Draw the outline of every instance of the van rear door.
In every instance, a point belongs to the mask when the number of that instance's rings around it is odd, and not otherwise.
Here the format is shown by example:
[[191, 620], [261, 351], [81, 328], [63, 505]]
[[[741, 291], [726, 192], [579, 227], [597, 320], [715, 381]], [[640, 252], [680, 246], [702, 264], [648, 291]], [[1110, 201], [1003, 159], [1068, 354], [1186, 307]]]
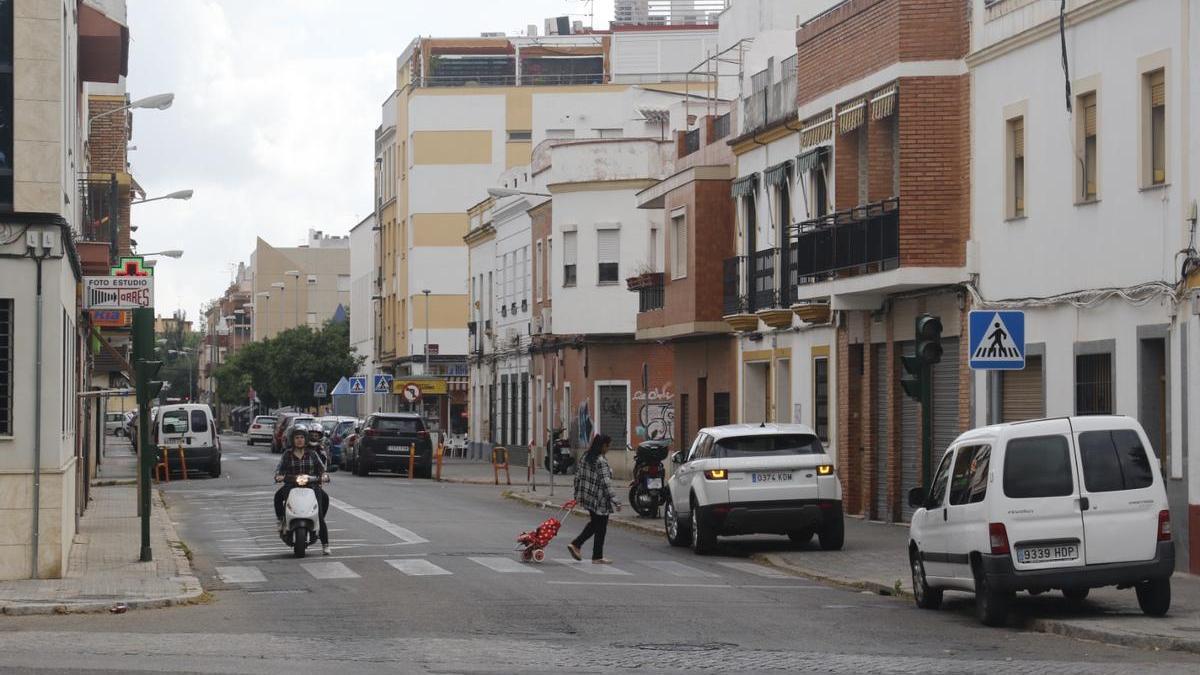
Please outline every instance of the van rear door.
[[1076, 457], [1072, 449], [1071, 427], [1066, 419], [1057, 419], [1017, 425], [1007, 440], [1000, 474], [1003, 499], [998, 500], [991, 521], [1004, 523], [1015, 568], [1019, 571], [1079, 566], [1087, 563], [1083, 543], [1083, 521], [1079, 507]]
[[1151, 560], [1157, 551], [1158, 511], [1164, 508], [1162, 482], [1156, 460], [1144, 433], [1134, 422], [1104, 417], [1074, 419], [1072, 424], [1080, 457], [1081, 495], [1089, 507], [1083, 511], [1084, 537], [1087, 563], [1094, 564]]

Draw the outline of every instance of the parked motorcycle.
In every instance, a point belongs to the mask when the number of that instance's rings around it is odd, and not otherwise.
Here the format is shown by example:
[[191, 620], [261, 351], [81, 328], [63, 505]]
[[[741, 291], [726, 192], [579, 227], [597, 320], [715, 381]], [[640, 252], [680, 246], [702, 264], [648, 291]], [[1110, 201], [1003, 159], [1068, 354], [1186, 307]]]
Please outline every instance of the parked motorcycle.
[[640, 444], [635, 453], [635, 464], [629, 492], [628, 503], [642, 517], [657, 517], [659, 506], [665, 502], [666, 496], [665, 484], [666, 476], [664, 461], [669, 453], [669, 445], [668, 441], [651, 440]]
[[559, 428], [549, 430], [550, 434], [547, 445], [544, 463], [546, 470], [551, 471], [556, 474], [569, 474], [574, 468], [575, 460], [572, 454], [569, 441], [563, 436], [565, 429]]
[[294, 486], [288, 493], [284, 511], [284, 523], [280, 531], [281, 540], [293, 548], [294, 556], [303, 559], [307, 547], [317, 542], [319, 534], [319, 501], [313, 487], [319, 485], [321, 477], [309, 475], [299, 475], [285, 478], [286, 482]]

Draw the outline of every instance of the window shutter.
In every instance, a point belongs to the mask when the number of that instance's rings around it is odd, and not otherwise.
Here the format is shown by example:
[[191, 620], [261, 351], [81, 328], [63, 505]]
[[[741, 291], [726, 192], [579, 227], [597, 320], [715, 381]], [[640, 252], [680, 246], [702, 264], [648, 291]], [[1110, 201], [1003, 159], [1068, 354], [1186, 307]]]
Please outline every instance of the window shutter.
[[1151, 107], [1165, 106], [1165, 80], [1163, 71], [1159, 70], [1150, 76], [1150, 81]]
[[1090, 97], [1084, 107], [1084, 137], [1097, 135], [1097, 114], [1096, 105], [1094, 97]]
[[1012, 124], [1013, 144], [1013, 154], [1014, 158], [1024, 158], [1024, 129], [1023, 118], [1018, 118], [1013, 120]]
[[619, 230], [611, 229], [597, 230], [597, 260], [601, 263], [612, 263], [619, 262]]
[[577, 232], [564, 232], [563, 243], [563, 259], [564, 265], [573, 265], [577, 263]]

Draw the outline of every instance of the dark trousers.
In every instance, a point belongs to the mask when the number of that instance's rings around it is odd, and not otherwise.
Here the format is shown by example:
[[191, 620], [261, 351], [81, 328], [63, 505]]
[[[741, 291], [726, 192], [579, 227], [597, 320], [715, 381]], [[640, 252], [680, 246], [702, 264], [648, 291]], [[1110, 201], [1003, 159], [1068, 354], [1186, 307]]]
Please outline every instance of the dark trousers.
[[590, 538], [594, 536], [592, 560], [603, 558], [603, 550], [609, 517], [607, 514], [602, 515], [590, 511], [590, 520], [581, 533], [571, 543], [577, 548], [581, 546]]
[[[314, 487], [319, 506], [319, 539], [323, 545], [328, 545], [328, 531], [326, 523], [326, 515], [329, 505], [329, 497], [320, 487]], [[285, 484], [278, 489], [274, 498], [274, 507], [277, 520], [282, 520], [284, 516], [285, 505], [288, 494], [294, 486]]]

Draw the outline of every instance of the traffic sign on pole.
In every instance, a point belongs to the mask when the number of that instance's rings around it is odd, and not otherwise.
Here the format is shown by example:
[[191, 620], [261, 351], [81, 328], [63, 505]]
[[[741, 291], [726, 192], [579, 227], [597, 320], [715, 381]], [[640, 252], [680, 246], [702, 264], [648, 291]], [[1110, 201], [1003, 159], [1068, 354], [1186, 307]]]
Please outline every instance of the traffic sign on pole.
[[1025, 317], [1023, 311], [972, 310], [969, 316], [969, 368], [976, 370], [1022, 370], [1025, 366]]
[[363, 395], [366, 391], [366, 376], [353, 376], [349, 378], [349, 383], [350, 393], [353, 395]]
[[373, 379], [373, 392], [379, 394], [386, 394], [391, 393], [393, 377], [391, 374], [383, 373], [375, 373]]
[[326, 397], [328, 389], [327, 388], [327, 383], [323, 382], [314, 382], [313, 389], [313, 394], [314, 398], [322, 398]]

